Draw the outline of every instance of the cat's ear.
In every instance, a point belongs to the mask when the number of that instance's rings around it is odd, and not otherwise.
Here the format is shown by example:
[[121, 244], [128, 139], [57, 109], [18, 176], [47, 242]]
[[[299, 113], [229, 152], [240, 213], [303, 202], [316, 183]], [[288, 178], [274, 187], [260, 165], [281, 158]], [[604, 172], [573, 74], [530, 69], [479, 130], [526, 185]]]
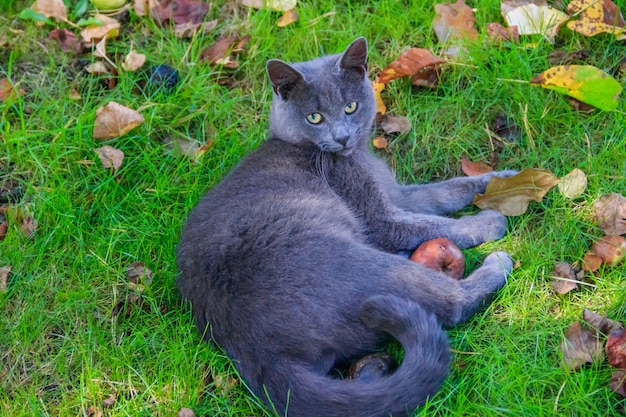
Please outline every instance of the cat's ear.
[[362, 74], [366, 74], [367, 70], [367, 50], [368, 46], [365, 37], [359, 37], [348, 46], [342, 55], [340, 61], [340, 66], [342, 69], [355, 70]]
[[280, 60], [272, 59], [267, 62], [266, 67], [268, 75], [272, 83], [274, 92], [285, 100], [289, 93], [297, 83], [303, 80], [302, 74], [288, 64]]

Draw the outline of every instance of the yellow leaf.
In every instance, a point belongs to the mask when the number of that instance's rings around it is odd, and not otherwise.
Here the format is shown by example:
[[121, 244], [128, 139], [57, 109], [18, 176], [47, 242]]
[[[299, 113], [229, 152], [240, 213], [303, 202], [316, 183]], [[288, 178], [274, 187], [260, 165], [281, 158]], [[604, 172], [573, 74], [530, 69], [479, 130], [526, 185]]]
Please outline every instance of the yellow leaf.
[[483, 209], [494, 209], [499, 211], [506, 216], [516, 216], [524, 213], [527, 209], [530, 201], [540, 201], [547, 192], [560, 181], [549, 170], [541, 169], [528, 168], [514, 176], [503, 178], [497, 177], [493, 177], [488, 184], [484, 194], [476, 193], [471, 203]]
[[388, 140], [385, 138], [381, 136], [378, 136], [374, 138], [372, 142], [373, 146], [378, 149], [382, 149], [386, 148], [388, 144]]
[[376, 80], [372, 82], [373, 86], [374, 93], [376, 100], [376, 111], [382, 115], [386, 114], [386, 106], [382, 99], [381, 94], [385, 87], [384, 83], [377, 82]]
[[567, 27], [570, 29], [586, 36], [593, 36], [602, 33], [607, 33], [614, 34], [618, 40], [626, 39], [626, 22], [622, 16], [620, 9], [610, 0], [572, 0], [567, 7], [567, 12], [573, 15], [577, 13], [580, 19], [568, 22]]
[[289, 9], [284, 12], [282, 16], [278, 19], [277, 24], [278, 27], [284, 27], [288, 25], [297, 21], [299, 17], [298, 12], [294, 9]]
[[284, 12], [291, 9], [295, 8], [298, 0], [241, 0], [241, 4], [245, 6], [257, 9], [261, 9], [266, 8], [276, 11]]
[[96, 110], [96, 118], [94, 126], [93, 137], [96, 139], [109, 139], [121, 136], [144, 122], [144, 118], [138, 112], [115, 102], [110, 102], [105, 106]]

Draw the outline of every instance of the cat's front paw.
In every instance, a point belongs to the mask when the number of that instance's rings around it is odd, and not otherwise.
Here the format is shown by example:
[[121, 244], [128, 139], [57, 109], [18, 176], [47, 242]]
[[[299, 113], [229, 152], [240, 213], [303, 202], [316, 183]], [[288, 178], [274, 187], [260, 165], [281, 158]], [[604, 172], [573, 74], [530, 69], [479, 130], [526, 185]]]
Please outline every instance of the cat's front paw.
[[502, 251], [498, 251], [490, 254], [486, 257], [484, 261], [484, 265], [488, 265], [490, 266], [493, 264], [495, 268], [499, 268], [503, 270], [506, 275], [508, 275], [512, 271], [513, 267], [513, 260], [510, 255], [506, 252]]
[[484, 210], [475, 215], [458, 219], [463, 222], [463, 230], [465, 238], [456, 243], [460, 246], [465, 248], [479, 245], [487, 241], [497, 240], [503, 237], [506, 232], [507, 224], [507, 220], [505, 216], [494, 210]]

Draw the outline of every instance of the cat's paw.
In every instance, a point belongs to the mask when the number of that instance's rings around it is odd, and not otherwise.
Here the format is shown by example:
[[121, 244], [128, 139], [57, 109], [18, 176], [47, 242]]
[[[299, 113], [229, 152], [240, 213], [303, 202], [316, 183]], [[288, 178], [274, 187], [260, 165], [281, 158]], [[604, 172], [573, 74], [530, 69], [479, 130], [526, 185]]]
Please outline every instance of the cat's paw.
[[512, 271], [513, 267], [513, 260], [509, 254], [503, 251], [500, 251], [489, 254], [484, 261], [484, 265], [492, 266], [501, 269], [507, 275]]
[[501, 238], [506, 234], [507, 222], [506, 216], [495, 210], [484, 210], [473, 216], [475, 220], [478, 235], [479, 235], [481, 242], [477, 243], [478, 244], [493, 240], [497, 240]]

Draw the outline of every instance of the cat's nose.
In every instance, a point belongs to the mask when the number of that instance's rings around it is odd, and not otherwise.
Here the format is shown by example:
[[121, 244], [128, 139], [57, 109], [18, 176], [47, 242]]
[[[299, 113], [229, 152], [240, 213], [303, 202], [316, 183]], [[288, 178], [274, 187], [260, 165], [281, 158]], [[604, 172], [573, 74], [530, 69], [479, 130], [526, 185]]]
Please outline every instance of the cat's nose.
[[349, 139], [349, 137], [347, 134], [346, 136], [336, 137], [335, 140], [338, 143], [344, 146], [346, 146], [347, 143]]

